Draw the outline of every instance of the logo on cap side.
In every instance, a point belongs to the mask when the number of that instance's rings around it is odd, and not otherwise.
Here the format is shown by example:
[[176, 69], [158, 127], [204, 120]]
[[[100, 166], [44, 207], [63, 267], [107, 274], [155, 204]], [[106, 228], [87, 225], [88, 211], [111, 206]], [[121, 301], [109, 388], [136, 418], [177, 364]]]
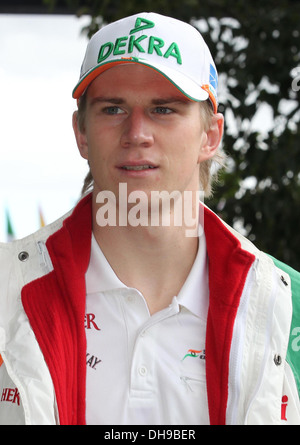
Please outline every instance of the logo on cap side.
[[147, 53], [151, 55], [155, 52], [157, 55], [165, 58], [174, 57], [180, 66], [182, 63], [182, 57], [177, 43], [173, 42], [167, 47], [163, 39], [153, 36], [149, 36], [144, 34], [138, 37], [134, 35], [137, 32], [155, 27], [155, 23], [143, 18], [137, 18], [134, 28], [129, 32], [129, 36], [118, 37], [114, 42], [107, 42], [100, 46], [97, 63], [99, 64], [103, 62], [112, 54], [115, 56], [133, 53], [134, 49], [141, 53]]
[[217, 89], [218, 83], [218, 76], [215, 67], [211, 64], [210, 63], [210, 67], [209, 84], [210, 88], [215, 96], [216, 96]]

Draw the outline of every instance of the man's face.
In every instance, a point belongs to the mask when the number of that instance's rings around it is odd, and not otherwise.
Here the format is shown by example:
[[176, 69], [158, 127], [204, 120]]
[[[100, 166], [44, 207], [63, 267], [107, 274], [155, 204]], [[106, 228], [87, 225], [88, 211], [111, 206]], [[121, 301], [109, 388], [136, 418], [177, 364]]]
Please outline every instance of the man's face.
[[127, 64], [113, 67], [96, 78], [87, 90], [87, 103], [84, 132], [80, 133], [76, 127], [75, 132], [81, 155], [88, 160], [94, 180], [94, 193], [105, 190], [113, 191], [118, 196], [119, 183], [126, 183], [128, 192], [139, 190], [146, 192], [148, 196], [152, 190], [172, 192], [172, 191], [199, 190], [199, 164], [214, 155], [209, 143], [210, 138], [209, 133], [204, 131], [204, 123], [199, 103], [188, 100], [179, 90], [157, 72], [147, 67], [136, 64]]

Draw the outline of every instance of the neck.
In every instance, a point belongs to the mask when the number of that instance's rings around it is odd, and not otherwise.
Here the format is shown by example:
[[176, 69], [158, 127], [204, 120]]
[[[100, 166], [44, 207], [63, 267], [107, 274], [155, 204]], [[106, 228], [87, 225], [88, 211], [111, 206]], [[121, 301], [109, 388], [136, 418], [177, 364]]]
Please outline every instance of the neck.
[[[198, 237], [191, 236], [191, 227], [185, 224], [177, 225], [170, 218], [170, 224], [166, 225], [159, 224], [154, 226], [150, 224], [150, 215], [148, 220], [149, 224], [134, 226], [130, 224], [117, 224], [100, 227], [97, 222], [99, 222], [99, 206], [93, 198], [93, 233], [100, 247], [119, 279], [126, 285], [138, 289], [143, 295], [148, 305], [149, 311], [153, 313], [169, 305], [173, 297], [178, 294], [186, 279], [196, 257], [198, 246]], [[117, 212], [116, 222], [119, 221]]]

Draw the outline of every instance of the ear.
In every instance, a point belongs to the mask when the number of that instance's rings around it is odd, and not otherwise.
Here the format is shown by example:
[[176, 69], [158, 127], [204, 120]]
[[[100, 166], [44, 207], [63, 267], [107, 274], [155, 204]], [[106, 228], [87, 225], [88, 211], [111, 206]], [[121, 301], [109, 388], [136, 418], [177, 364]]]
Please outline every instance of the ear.
[[84, 159], [88, 159], [88, 147], [87, 138], [85, 132], [80, 131], [78, 124], [78, 113], [76, 110], [73, 114], [72, 119], [73, 130], [74, 132], [78, 148], [81, 155]]
[[212, 158], [215, 154], [220, 144], [223, 135], [224, 127], [224, 117], [221, 113], [217, 113], [212, 116], [210, 127], [205, 132], [204, 130], [205, 136], [204, 142], [201, 148], [201, 152], [199, 156], [199, 162]]

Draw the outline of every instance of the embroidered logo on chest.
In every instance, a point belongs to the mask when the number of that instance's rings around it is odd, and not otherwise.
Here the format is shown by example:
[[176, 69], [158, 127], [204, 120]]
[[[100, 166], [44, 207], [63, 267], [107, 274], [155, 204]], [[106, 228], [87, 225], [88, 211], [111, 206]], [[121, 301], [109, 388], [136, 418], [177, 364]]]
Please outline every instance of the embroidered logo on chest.
[[182, 359], [183, 362], [187, 357], [198, 358], [201, 360], [205, 360], [205, 349], [201, 350], [189, 349], [185, 355]]

